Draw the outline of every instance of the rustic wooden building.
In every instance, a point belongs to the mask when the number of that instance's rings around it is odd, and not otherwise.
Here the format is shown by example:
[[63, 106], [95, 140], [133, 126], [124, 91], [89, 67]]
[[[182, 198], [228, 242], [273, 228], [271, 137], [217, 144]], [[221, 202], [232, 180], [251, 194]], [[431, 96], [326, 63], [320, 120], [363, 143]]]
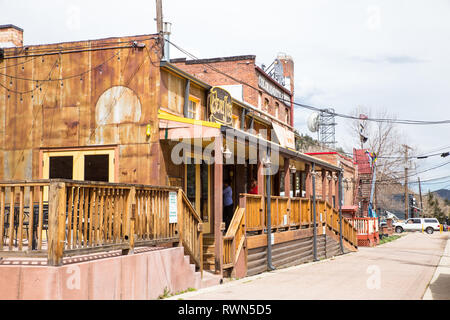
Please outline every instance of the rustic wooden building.
[[[181, 236], [181, 223], [187, 223], [183, 215], [187, 211], [195, 221], [189, 225], [192, 238], [183, 238], [181, 242], [198, 266], [222, 274], [246, 275], [264, 271], [273, 245], [275, 266], [283, 266], [323, 256], [342, 251], [355, 249], [355, 231], [345, 219], [339, 219], [338, 205], [325, 201], [338, 196], [337, 179], [334, 187], [326, 190], [327, 195], [320, 201], [315, 199], [313, 185], [317, 171], [339, 176], [344, 170], [328, 162], [297, 152], [293, 141], [292, 112], [285, 97], [292, 99], [293, 89], [280, 88], [262, 69], [252, 67], [260, 85], [256, 97], [270, 96], [269, 105], [256, 106], [231, 94], [224, 88], [188, 73], [177, 65], [162, 59], [163, 39], [156, 34], [3, 49], [0, 61], [0, 181], [63, 179], [67, 181], [90, 181], [122, 185], [133, 190], [126, 196], [134, 195], [137, 183], [143, 191], [136, 194], [137, 209], [131, 215], [136, 221], [136, 232], [149, 233], [158, 219], [165, 219], [170, 236]], [[160, 208], [161, 212], [148, 211], [150, 198], [159, 197], [142, 186], [156, 186], [179, 189], [178, 198], [187, 199], [177, 210], [180, 221], [168, 219], [161, 213], [168, 214], [167, 203]], [[233, 191], [233, 216], [224, 218], [223, 181], [229, 181]], [[272, 103], [285, 106], [280, 113], [268, 109]], [[252, 179], [257, 181], [258, 193], [249, 194]], [[131, 230], [128, 222], [122, 243], [128, 243]], [[296, 254], [286, 254], [285, 245], [291, 245]], [[94, 208], [96, 191], [91, 191], [92, 201], [88, 203]], [[274, 94], [273, 87], [282, 92], [282, 96]], [[70, 187], [68, 199], [74, 202]], [[123, 195], [120, 190], [118, 203], [122, 202]], [[46, 193], [43, 201], [52, 201]], [[6, 208], [4, 200], [0, 205]]]

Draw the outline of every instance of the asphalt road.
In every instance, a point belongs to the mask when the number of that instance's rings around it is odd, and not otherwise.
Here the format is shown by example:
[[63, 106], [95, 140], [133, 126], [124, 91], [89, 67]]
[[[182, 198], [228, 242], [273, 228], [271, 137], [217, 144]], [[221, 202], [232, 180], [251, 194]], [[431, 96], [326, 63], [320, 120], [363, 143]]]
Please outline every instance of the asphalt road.
[[[358, 252], [337, 257], [332, 259], [274, 271], [242, 279], [231, 281], [222, 285], [208, 288], [173, 297], [170, 299], [197, 300], [352, 300], [421, 300], [427, 291], [426, 298], [431, 299], [450, 299], [450, 292], [448, 288], [450, 276], [437, 274], [444, 266], [437, 268], [449, 240], [449, 232], [430, 235], [415, 232], [406, 234], [399, 239], [373, 248], [360, 247]], [[440, 283], [428, 285], [432, 279], [440, 279]]]

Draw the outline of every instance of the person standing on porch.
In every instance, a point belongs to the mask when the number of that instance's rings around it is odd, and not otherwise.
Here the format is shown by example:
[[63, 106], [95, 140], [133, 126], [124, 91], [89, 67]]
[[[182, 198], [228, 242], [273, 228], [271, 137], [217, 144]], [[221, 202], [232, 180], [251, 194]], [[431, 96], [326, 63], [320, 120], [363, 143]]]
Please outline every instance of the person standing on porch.
[[230, 185], [229, 181], [225, 181], [224, 186], [223, 193], [224, 211], [224, 221], [226, 225], [226, 229], [228, 229], [229, 225], [231, 222], [233, 214], [233, 204], [232, 189]]
[[252, 179], [251, 185], [251, 189], [249, 190], [249, 194], [254, 194], [254, 195], [258, 194], [258, 188], [257, 181], [254, 179]]

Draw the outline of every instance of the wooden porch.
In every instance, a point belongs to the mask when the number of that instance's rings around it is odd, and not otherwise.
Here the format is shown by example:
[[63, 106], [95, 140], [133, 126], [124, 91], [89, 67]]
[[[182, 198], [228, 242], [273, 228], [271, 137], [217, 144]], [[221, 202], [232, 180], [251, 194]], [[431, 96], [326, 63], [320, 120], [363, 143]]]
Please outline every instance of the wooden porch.
[[[239, 204], [229, 228], [223, 238], [223, 268], [230, 275], [247, 275], [249, 269], [250, 250], [266, 250], [268, 244], [267, 227], [268, 218], [263, 195], [240, 194], [240, 204]], [[285, 247], [291, 244], [291, 250], [284, 248], [284, 259], [293, 264], [302, 262], [301, 255], [295, 262], [295, 242], [306, 240], [310, 241], [305, 248], [305, 252], [312, 252], [314, 220], [313, 200], [304, 198], [292, 198], [271, 196], [271, 221], [272, 245], [279, 245]], [[358, 246], [357, 231], [350, 222], [344, 218], [340, 222], [338, 209], [333, 208], [326, 200], [316, 200], [316, 242], [327, 237], [336, 243], [340, 243], [340, 236], [342, 232], [342, 242], [343, 248], [339, 249], [340, 254], [350, 251], [356, 251]], [[265, 265], [261, 267], [262, 272], [266, 270]]]
[[[43, 180], [0, 183], [0, 257], [33, 258], [45, 258], [49, 266], [60, 266], [64, 264], [64, 258], [118, 250], [123, 255], [133, 254], [137, 248], [160, 246], [182, 246], [199, 272], [204, 269], [202, 220], [180, 188], [61, 180]], [[217, 244], [222, 244], [222, 271], [225, 276], [247, 276], [252, 250], [265, 250], [268, 245], [268, 219], [264, 195], [240, 194], [240, 201], [228, 230]], [[312, 249], [314, 231], [313, 201], [309, 199], [271, 196], [271, 245], [283, 247], [283, 257], [293, 263], [298, 263], [296, 247], [291, 245], [301, 241], [309, 253]], [[324, 200], [316, 200], [316, 241], [318, 246], [333, 247], [333, 255], [356, 250], [358, 246], [358, 232], [351, 222], [344, 218], [340, 222], [338, 210]], [[341, 232], [343, 248], [339, 245]]]
[[182, 189], [177, 188], [64, 180], [44, 180], [0, 183], [0, 257], [35, 258], [46, 258], [49, 266], [62, 266], [64, 257], [76, 256], [118, 250], [124, 255], [133, 254], [135, 248], [159, 246], [183, 246], [191, 261], [201, 273], [203, 269], [202, 244], [202, 221], [187, 199]]

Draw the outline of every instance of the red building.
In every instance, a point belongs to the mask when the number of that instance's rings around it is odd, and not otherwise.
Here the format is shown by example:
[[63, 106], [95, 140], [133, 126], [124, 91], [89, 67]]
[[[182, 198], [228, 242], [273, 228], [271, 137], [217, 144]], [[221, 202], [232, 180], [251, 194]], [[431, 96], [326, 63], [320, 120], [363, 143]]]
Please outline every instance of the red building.
[[373, 173], [369, 158], [367, 154], [365, 149], [360, 150], [354, 149], [354, 156], [355, 164], [357, 165], [358, 175], [357, 185], [356, 202], [359, 206], [358, 217], [368, 217], [368, 206], [370, 201], [370, 197], [372, 188], [372, 181]]

